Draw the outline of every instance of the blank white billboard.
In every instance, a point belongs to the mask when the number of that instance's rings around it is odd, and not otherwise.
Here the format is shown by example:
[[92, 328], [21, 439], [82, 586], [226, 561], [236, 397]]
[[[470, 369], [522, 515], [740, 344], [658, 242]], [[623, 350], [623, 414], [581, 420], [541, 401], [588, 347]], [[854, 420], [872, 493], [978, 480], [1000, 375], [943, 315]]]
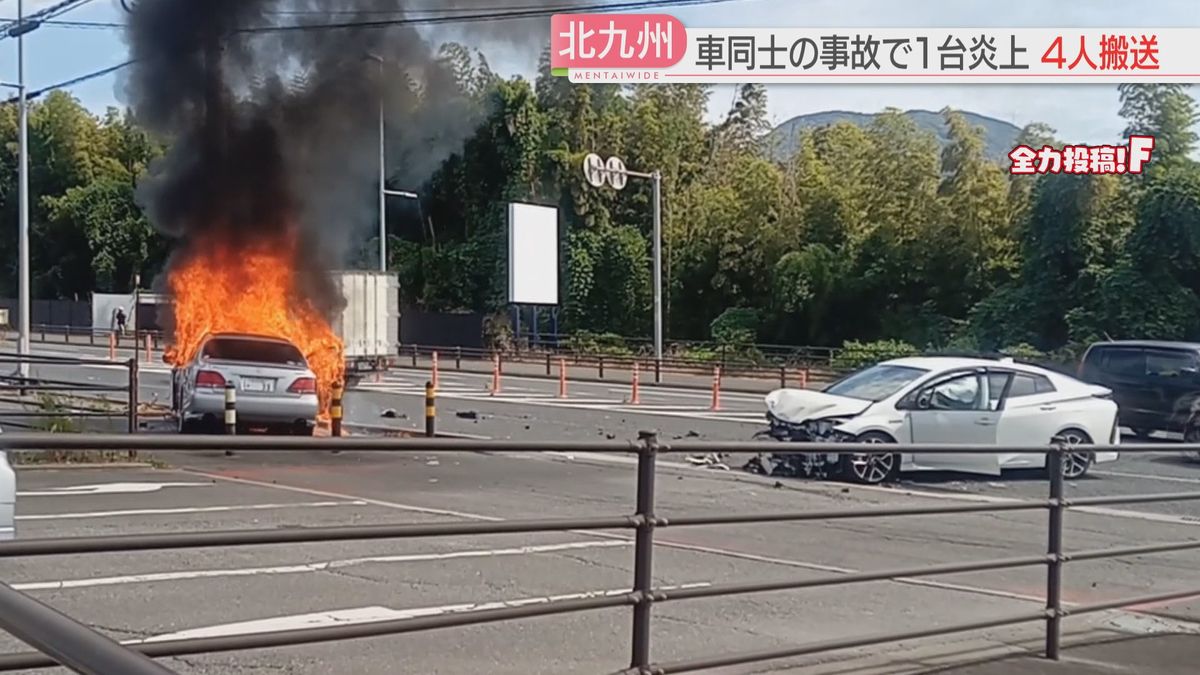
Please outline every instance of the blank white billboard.
[[508, 301], [512, 304], [545, 305], [558, 305], [559, 273], [558, 208], [521, 203], [509, 203], [508, 209]]

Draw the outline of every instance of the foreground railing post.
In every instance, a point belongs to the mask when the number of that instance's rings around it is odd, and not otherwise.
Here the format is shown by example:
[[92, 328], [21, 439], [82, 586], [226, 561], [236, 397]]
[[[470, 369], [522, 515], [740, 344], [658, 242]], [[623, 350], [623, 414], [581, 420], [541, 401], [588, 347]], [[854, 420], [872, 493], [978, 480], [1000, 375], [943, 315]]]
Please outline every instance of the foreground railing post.
[[1061, 635], [1061, 608], [1062, 555], [1063, 547], [1062, 537], [1064, 508], [1063, 503], [1064, 487], [1063, 464], [1063, 446], [1056, 441], [1052, 449], [1047, 455], [1047, 470], [1050, 478], [1048, 533], [1047, 599], [1046, 642], [1046, 658], [1058, 661]]
[[638, 453], [636, 515], [639, 519], [635, 540], [634, 582], [633, 589], [638, 601], [633, 610], [632, 647], [631, 668], [646, 669], [650, 664], [651, 612], [653, 599], [651, 593], [653, 586], [652, 570], [655, 518], [654, 511], [656, 468], [656, 455], [658, 451], [657, 433], [652, 432], [639, 432], [641, 444]]

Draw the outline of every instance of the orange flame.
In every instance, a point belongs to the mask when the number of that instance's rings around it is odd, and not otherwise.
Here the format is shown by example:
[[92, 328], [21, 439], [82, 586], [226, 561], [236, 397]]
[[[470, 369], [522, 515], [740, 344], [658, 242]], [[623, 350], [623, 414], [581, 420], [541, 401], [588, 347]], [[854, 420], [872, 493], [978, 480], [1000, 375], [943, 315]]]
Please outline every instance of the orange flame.
[[165, 360], [177, 366], [193, 360], [206, 334], [218, 332], [238, 332], [288, 339], [302, 351], [317, 379], [321, 419], [328, 416], [333, 385], [343, 380], [345, 368], [343, 344], [326, 319], [307, 301], [296, 298], [296, 260], [293, 246], [276, 242], [246, 247], [215, 243], [191, 252], [181, 264], [174, 265], [167, 276], [173, 303], [174, 345], [165, 352]]

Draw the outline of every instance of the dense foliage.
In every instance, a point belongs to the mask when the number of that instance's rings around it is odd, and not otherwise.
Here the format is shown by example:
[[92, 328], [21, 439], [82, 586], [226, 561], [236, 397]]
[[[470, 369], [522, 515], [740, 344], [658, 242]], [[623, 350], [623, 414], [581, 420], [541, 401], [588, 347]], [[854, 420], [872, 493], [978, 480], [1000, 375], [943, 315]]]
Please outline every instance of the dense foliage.
[[[919, 348], [1053, 350], [1103, 337], [1200, 338], [1200, 169], [1190, 157], [1197, 143], [1195, 103], [1182, 85], [1124, 85], [1117, 92], [1128, 133], [1153, 133], [1160, 139], [1149, 173], [1141, 176], [1014, 176], [988, 158], [981, 132], [952, 110], [944, 110], [950, 140], [943, 146], [898, 111], [888, 109], [865, 128], [842, 124], [807, 131], [790, 162], [771, 161], [756, 142], [768, 128], [764, 87], [744, 84], [720, 124], [705, 122], [711, 91], [703, 85], [577, 86], [549, 73], [545, 57], [537, 81], [499, 78], [462, 50], [451, 50], [461, 87], [483, 120], [475, 134], [420, 187], [421, 209], [390, 209], [391, 263], [400, 276], [405, 301], [433, 310], [502, 311], [505, 291], [505, 202], [516, 200], [557, 205], [563, 215], [561, 332], [576, 333], [591, 346], [606, 334], [646, 336], [651, 330], [650, 182], [631, 180], [623, 192], [587, 186], [580, 167], [585, 153], [620, 154], [631, 168], [662, 171], [666, 326], [671, 339], [718, 340], [750, 350], [754, 342], [827, 345], [884, 341], [902, 351]], [[56, 93], [35, 104], [31, 119], [34, 271], [36, 297], [65, 297], [129, 289], [136, 274], [148, 280], [162, 264], [166, 250], [133, 199], [139, 178], [160, 148], [117, 111], [96, 119], [65, 94]], [[16, 223], [16, 119], [11, 105], [0, 118], [6, 149], [0, 156], [0, 208], [7, 223]], [[15, 228], [4, 228], [2, 290], [14, 289]], [[1031, 124], [1021, 141], [1035, 147], [1054, 142], [1052, 129]]]

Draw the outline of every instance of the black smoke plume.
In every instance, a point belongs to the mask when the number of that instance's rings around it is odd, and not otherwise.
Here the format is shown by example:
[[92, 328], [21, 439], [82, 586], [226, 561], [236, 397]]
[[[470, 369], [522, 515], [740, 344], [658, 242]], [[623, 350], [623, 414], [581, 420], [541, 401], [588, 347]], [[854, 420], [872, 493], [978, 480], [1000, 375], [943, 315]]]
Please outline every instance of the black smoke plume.
[[[336, 27], [328, 25], [468, 14], [531, 6], [528, 0], [411, 3], [394, 0], [142, 0], [132, 5], [126, 33], [134, 65], [125, 83], [125, 98], [141, 126], [170, 142], [169, 154], [154, 165], [138, 196], [153, 225], [177, 241], [168, 269], [205, 245], [220, 242], [233, 250], [260, 242], [276, 242], [289, 233], [297, 237], [300, 277], [297, 296], [329, 315], [342, 304], [326, 272], [344, 266], [348, 254], [378, 229], [378, 118], [381, 101], [386, 115], [390, 174], [405, 190], [418, 187], [445, 157], [456, 151], [480, 121], [435, 50], [414, 25]], [[531, 53], [548, 38], [548, 18], [470, 23], [437, 29], [440, 35], [448, 30], [471, 48], [498, 40], [529, 45]]]

